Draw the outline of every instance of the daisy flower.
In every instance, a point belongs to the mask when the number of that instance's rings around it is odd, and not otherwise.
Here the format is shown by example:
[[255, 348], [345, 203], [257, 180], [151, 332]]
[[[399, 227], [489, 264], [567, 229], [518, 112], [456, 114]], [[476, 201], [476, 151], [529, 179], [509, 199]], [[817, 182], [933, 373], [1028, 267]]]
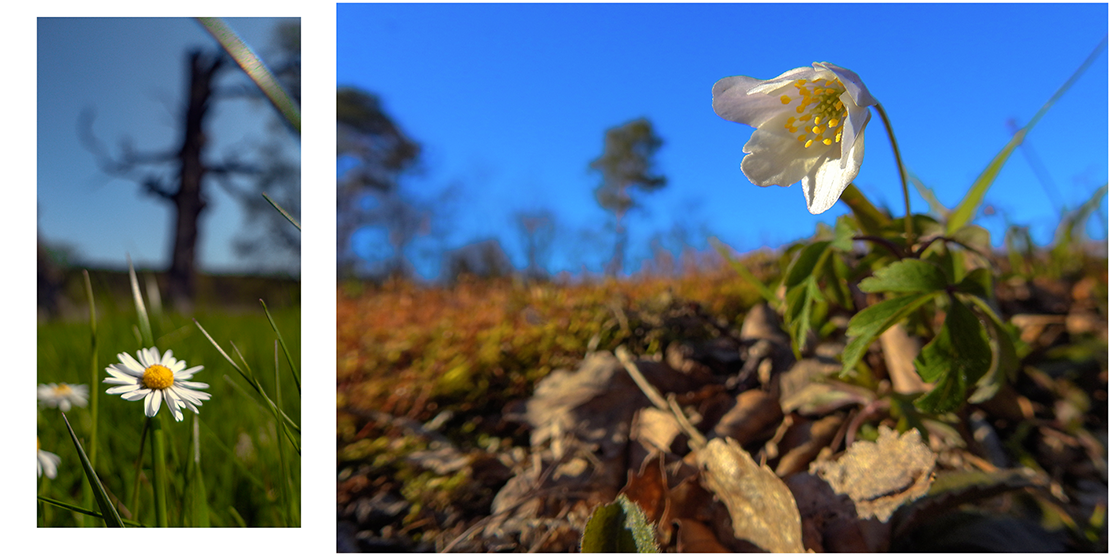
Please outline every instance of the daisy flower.
[[177, 422], [183, 420], [181, 408], [187, 408], [199, 414], [198, 406], [210, 398], [210, 394], [196, 390], [208, 388], [208, 384], [188, 381], [196, 372], [203, 370], [203, 365], [186, 369], [186, 362], [175, 359], [172, 355], [172, 350], [167, 350], [160, 358], [159, 351], [155, 346], [137, 351], [138, 361], [127, 352], [118, 354], [119, 364], [109, 365], [106, 369], [111, 376], [102, 382], [118, 386], [107, 389], [106, 394], [121, 394], [122, 398], [129, 401], [144, 399], [145, 413], [148, 417], [154, 417], [160, 408], [163, 399]]
[[60, 461], [60, 457], [53, 453], [41, 450], [41, 444], [36, 437], [37, 447], [37, 466], [38, 476], [41, 477], [45, 473], [48, 479], [54, 479], [57, 474], [57, 465]]
[[796, 68], [769, 80], [740, 76], [726, 77], [713, 86], [713, 109], [722, 118], [757, 128], [743, 148], [742, 173], [757, 186], [779, 185], [785, 187], [800, 181], [809, 211], [815, 215], [830, 209], [858, 173], [864, 157], [864, 129], [870, 118], [869, 106], [878, 104], [855, 72], [826, 62], [816, 62], [810, 67]]
[[43, 407], [56, 407], [65, 413], [73, 406], [83, 407], [87, 405], [88, 385], [70, 385], [65, 383], [39, 384], [37, 391], [37, 397]]

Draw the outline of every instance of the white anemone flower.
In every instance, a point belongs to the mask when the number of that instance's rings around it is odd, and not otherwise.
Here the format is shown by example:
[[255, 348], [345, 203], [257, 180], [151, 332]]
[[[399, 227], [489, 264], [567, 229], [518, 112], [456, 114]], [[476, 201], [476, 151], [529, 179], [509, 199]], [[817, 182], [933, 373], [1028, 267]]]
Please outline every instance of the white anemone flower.
[[739, 75], [722, 79], [713, 86], [713, 109], [722, 118], [757, 128], [742, 150], [747, 154], [741, 162], [742, 173], [754, 184], [765, 187], [772, 185], [787, 186], [800, 181], [810, 213], [819, 214], [829, 209], [858, 174], [864, 155], [864, 129], [871, 115], [867, 107], [878, 104], [855, 72], [824, 62], [815, 62], [812, 67], [795, 68], [767, 81]]
[[70, 410], [72, 406], [83, 407], [87, 405], [88, 391], [88, 385], [70, 385], [66, 383], [39, 384], [37, 391], [37, 398], [43, 407], [56, 407], [65, 412]]
[[130, 401], [144, 399], [145, 415], [149, 417], [155, 417], [164, 399], [176, 422], [183, 420], [181, 408], [188, 408], [199, 414], [198, 406], [205, 400], [210, 399], [210, 394], [195, 390], [208, 388], [207, 384], [187, 381], [197, 372], [203, 370], [203, 366], [198, 366], [187, 369], [184, 361], [179, 361], [172, 356], [172, 350], [168, 350], [160, 357], [157, 347], [137, 351], [138, 361], [128, 353], [118, 353], [119, 364], [109, 365], [106, 369], [111, 376], [102, 382], [119, 386], [107, 389], [107, 394], [120, 394], [123, 399]]
[[45, 473], [49, 479], [54, 479], [57, 474], [57, 466], [60, 461], [60, 457], [53, 453], [42, 450], [41, 445], [37, 437], [37, 470], [39, 478]]

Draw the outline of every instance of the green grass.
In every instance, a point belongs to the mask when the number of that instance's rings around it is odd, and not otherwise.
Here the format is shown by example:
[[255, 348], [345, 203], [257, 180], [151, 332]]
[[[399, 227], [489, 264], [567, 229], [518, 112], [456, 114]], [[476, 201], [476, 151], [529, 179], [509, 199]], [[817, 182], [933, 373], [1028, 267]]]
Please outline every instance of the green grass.
[[[192, 493], [204, 492], [208, 523], [213, 526], [300, 526], [300, 456], [282, 436], [273, 414], [188, 317], [168, 314], [151, 318], [155, 344], [162, 352], [171, 348], [176, 358], [185, 360], [188, 366], [205, 365], [193, 380], [209, 384], [212, 398], [199, 407], [200, 475], [193, 472], [193, 412], [186, 410], [180, 424], [170, 417], [164, 403], [160, 411], [166, 438], [168, 521], [171, 526], [189, 525], [197, 514]], [[90, 385], [90, 396], [100, 396], [95, 471], [120, 510], [121, 517], [149, 526], [155, 525], [149, 432], [140, 458], [140, 442], [146, 420], [141, 401], [125, 401], [118, 395], [105, 395], [105, 366], [117, 362], [118, 352], [135, 353], [141, 346], [134, 309], [104, 311], [98, 296], [97, 338], [99, 375], [96, 383]], [[280, 408], [295, 421], [300, 422], [300, 398], [284, 354], [275, 350], [276, 335], [260, 305], [255, 312], [199, 312], [194, 317], [238, 363], [235, 346], [272, 400], [276, 398], [275, 354], [281, 386]], [[38, 383], [89, 384], [92, 352], [88, 320], [41, 324], [38, 329]], [[85, 477], [76, 451], [57, 408], [39, 408], [37, 430], [42, 449], [61, 456], [56, 479], [40, 479], [40, 495], [96, 511], [95, 501], [85, 499], [82, 490]], [[270, 309], [294, 361], [300, 364], [300, 308]], [[85, 526], [86, 518], [66, 509], [39, 503], [39, 526]], [[74, 407], [66, 414], [87, 453], [93, 424], [89, 407]], [[283, 468], [288, 473], [290, 485], [282, 485]], [[203, 479], [203, 491], [188, 478]]]

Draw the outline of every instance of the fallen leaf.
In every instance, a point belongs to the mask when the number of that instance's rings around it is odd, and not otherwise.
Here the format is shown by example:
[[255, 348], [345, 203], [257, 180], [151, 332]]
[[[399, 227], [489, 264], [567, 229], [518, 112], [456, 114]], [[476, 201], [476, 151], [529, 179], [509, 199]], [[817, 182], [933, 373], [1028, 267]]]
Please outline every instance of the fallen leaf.
[[840, 459], [833, 461], [824, 461], [812, 463], [810, 472], [826, 480], [835, 492], [848, 495], [856, 505], [858, 515], [863, 519], [874, 517], [885, 523], [898, 507], [925, 495], [929, 489], [937, 456], [922, 441], [916, 428], [901, 435], [889, 428], [880, 426], [878, 440], [874, 443], [863, 441], [854, 442]]
[[801, 540], [801, 521], [791, 490], [766, 466], [759, 466], [743, 448], [731, 438], [710, 440], [704, 448], [698, 451], [697, 456], [704, 483], [725, 505], [732, 520], [734, 536], [771, 552], [804, 552]]
[[676, 551], [680, 553], [726, 553], [733, 552], [720, 543], [710, 528], [698, 521], [690, 519], [678, 518], [677, 546]]

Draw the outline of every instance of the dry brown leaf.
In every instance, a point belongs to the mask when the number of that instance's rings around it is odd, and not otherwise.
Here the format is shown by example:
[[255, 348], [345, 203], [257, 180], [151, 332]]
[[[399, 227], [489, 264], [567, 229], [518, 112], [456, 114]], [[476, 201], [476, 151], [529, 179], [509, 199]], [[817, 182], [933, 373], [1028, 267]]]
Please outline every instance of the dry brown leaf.
[[678, 534], [676, 551], [680, 553], [726, 553], [733, 552], [720, 543], [711, 529], [701, 522], [691, 519], [679, 518], [678, 523]]
[[659, 454], [655, 457], [646, 458], [642, 464], [640, 471], [635, 473], [630, 469], [628, 481], [619, 493], [619, 495], [623, 494], [632, 501], [638, 504], [644, 512], [646, 520], [650, 523], [656, 523], [663, 514], [667, 492], [667, 486], [663, 466], [663, 455]]
[[784, 477], [805, 470], [823, 448], [829, 444], [841, 426], [843, 419], [840, 415], [834, 414], [816, 421], [800, 418], [797, 423], [789, 428], [778, 448], [785, 451], [777, 463], [775, 471], [777, 476]]
[[804, 552], [801, 540], [801, 520], [791, 490], [766, 466], [759, 466], [743, 448], [733, 439], [711, 439], [706, 446], [698, 452], [697, 456], [704, 484], [720, 499], [729, 511], [735, 537], [750, 542], [763, 549], [774, 552]]
[[639, 442], [649, 450], [653, 449], [668, 453], [672, 453], [678, 439], [682, 436], [682, 430], [673, 414], [669, 411], [665, 411], [652, 407], [647, 407], [638, 411], [634, 418], [630, 434], [630, 438]]
[[863, 519], [874, 517], [885, 523], [898, 507], [925, 495], [929, 489], [937, 456], [923, 442], [917, 430], [913, 429], [900, 436], [895, 430], [881, 426], [879, 430], [879, 437], [875, 443], [862, 441], [854, 442], [839, 460], [816, 462], [811, 465], [810, 472], [826, 480], [835, 492], [848, 495], [856, 505], [858, 515]]
[[740, 444], [744, 445], [759, 439], [762, 435], [766, 438], [783, 417], [778, 398], [760, 390], [748, 390], [737, 396], [734, 405], [721, 418], [713, 429], [714, 434], [720, 437], [728, 437], [737, 440]]

